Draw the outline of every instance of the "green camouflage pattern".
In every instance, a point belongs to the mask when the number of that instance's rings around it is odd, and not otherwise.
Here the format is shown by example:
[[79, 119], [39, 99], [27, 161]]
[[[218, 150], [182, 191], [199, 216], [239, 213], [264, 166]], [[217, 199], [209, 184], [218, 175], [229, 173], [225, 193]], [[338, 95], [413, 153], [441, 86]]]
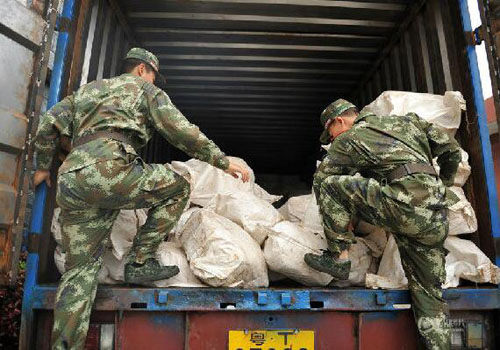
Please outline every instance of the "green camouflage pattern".
[[63, 249], [66, 254], [66, 270], [61, 279], [56, 296], [52, 342], [53, 349], [83, 349], [89, 323], [89, 317], [97, 287], [97, 275], [102, 264], [102, 255], [109, 243], [110, 234], [113, 223], [121, 209], [149, 208], [147, 221], [139, 230], [135, 237], [128, 258], [129, 263], [143, 263], [154, 257], [158, 246], [175, 225], [187, 204], [189, 196], [189, 183], [166, 166], [159, 164], [146, 164], [136, 155], [123, 152], [120, 158], [95, 163], [71, 172], [61, 173], [58, 180], [56, 201], [61, 208], [61, 221]]
[[[229, 162], [224, 153], [178, 110], [164, 91], [141, 78], [131, 74], [124, 74], [114, 78], [95, 81], [83, 86], [73, 94], [62, 100], [41, 117], [34, 143], [37, 169], [50, 169], [53, 157], [61, 136], [66, 136], [73, 140], [100, 131], [117, 131], [125, 136], [141, 149], [150, 140], [155, 129], [170, 143], [190, 156], [204, 161], [224, 170], [228, 168]], [[127, 153], [137, 154], [131, 146], [109, 139], [103, 141], [102, 139], [90, 142], [73, 149], [59, 169], [59, 174], [76, 170], [98, 162], [117, 158], [122, 154], [124, 146]]]
[[136, 47], [129, 50], [125, 58], [126, 59], [137, 59], [142, 61], [148, 64], [158, 73], [159, 71], [159, 61], [157, 57], [152, 53], [145, 49]]
[[[349, 228], [355, 216], [394, 234], [408, 281], [415, 315], [419, 332], [428, 349], [449, 349], [450, 333], [445, 323], [447, 308], [442, 296], [441, 286], [445, 277], [444, 261], [446, 253], [443, 244], [448, 232], [447, 208], [459, 200], [445, 185], [452, 185], [461, 158], [459, 145], [446, 134], [414, 114], [403, 116], [378, 116], [366, 113], [358, 116], [352, 128], [341, 134], [332, 142], [328, 154], [319, 167], [314, 177], [313, 186], [320, 210], [330, 250], [337, 254], [346, 249], [356, 240]], [[403, 164], [414, 163], [432, 164], [434, 156], [441, 167], [440, 178], [425, 174], [413, 174], [388, 183], [385, 179], [390, 172]]]
[[56, 200], [61, 209], [61, 224], [63, 239], [63, 249], [66, 254], [66, 270], [61, 279], [56, 296], [52, 342], [53, 349], [83, 349], [89, 323], [89, 317], [97, 287], [97, 274], [102, 264], [102, 255], [108, 245], [112, 225], [121, 209], [149, 208], [148, 218], [135, 237], [128, 258], [128, 262], [142, 264], [154, 257], [158, 246], [175, 225], [188, 202], [189, 186], [187, 181], [164, 164], [147, 164], [135, 153], [150, 140], [156, 130], [174, 146], [194, 157], [225, 170], [230, 163], [224, 153], [194, 125], [190, 123], [174, 105], [165, 92], [141, 78], [131, 74], [124, 74], [114, 78], [90, 82], [57, 104], [41, 117], [34, 143], [37, 169], [50, 169], [55, 152], [65, 138], [74, 141], [81, 137], [100, 131], [115, 131], [125, 136], [136, 148], [126, 143], [107, 138], [97, 139], [71, 149], [59, 170]]
[[338, 99], [333, 102], [324, 109], [320, 116], [320, 121], [321, 125], [324, 129], [321, 135], [320, 140], [321, 144], [328, 144], [331, 138], [328, 130], [328, 126], [327, 122], [331, 119], [335, 118], [339, 116], [343, 113], [352, 108], [356, 108], [356, 106], [350, 102], [346, 100], [342, 99]]

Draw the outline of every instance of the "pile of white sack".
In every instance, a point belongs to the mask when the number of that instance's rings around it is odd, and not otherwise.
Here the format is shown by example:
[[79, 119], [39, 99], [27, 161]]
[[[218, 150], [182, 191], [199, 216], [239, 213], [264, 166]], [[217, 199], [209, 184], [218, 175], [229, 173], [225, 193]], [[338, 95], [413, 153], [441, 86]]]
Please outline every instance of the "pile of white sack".
[[[361, 221], [355, 229], [357, 241], [349, 250], [352, 267], [348, 281], [332, 282], [332, 276], [310, 269], [302, 258], [309, 252], [320, 254], [327, 245], [317, 204], [313, 194], [290, 198], [279, 210], [271, 205], [282, 197], [269, 194], [256, 184], [253, 171], [249, 182], [245, 183], [206, 163], [193, 159], [186, 162], [172, 162], [171, 169], [185, 177], [191, 184], [190, 202], [167, 241], [162, 243], [156, 254], [162, 265], [178, 265], [180, 270], [179, 275], [151, 284], [158, 287], [200, 287], [205, 286], [251, 288], [267, 287], [269, 282], [287, 278], [307, 286], [365, 286], [371, 288], [406, 288], [407, 284], [394, 238], [382, 229]], [[470, 240], [459, 239], [456, 235], [476, 232], [477, 224], [475, 214], [462, 189], [471, 171], [466, 151], [462, 151], [462, 162], [452, 189], [462, 200], [449, 210], [450, 236], [444, 245], [449, 251], [446, 261], [447, 278], [444, 287], [458, 286], [460, 278], [478, 282], [500, 283], [500, 271]], [[447, 92], [444, 96], [425, 94], [387, 91], [364, 109], [380, 114], [392, 114], [403, 115], [412, 111], [441, 127], [453, 137], [459, 125], [461, 113], [465, 105], [462, 96], [456, 92]], [[146, 210], [121, 210], [112, 230], [109, 249], [105, 253], [99, 279], [100, 283], [118, 283], [123, 281], [126, 257], [138, 228], [146, 221]], [[57, 209], [53, 221], [52, 230], [58, 245], [55, 252], [56, 266], [64, 272], [64, 253], [60, 245], [61, 239]], [[248, 166], [242, 159], [232, 158]]]

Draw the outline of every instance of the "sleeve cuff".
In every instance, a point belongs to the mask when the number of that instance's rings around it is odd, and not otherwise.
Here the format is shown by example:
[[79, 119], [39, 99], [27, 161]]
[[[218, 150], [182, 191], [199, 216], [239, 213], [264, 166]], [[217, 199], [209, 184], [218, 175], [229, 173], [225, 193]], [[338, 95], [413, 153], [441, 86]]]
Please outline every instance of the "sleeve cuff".
[[37, 170], [50, 170], [52, 163], [52, 159], [51, 157], [49, 158], [42, 157], [35, 155], [34, 169]]
[[213, 165], [218, 168], [223, 170], [227, 170], [229, 166], [229, 159], [224, 155], [217, 157], [214, 161]]

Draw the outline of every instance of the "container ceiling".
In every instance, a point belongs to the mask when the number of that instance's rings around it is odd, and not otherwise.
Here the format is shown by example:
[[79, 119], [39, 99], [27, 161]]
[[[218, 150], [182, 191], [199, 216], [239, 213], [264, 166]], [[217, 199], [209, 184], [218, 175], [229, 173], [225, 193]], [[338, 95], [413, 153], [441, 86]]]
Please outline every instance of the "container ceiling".
[[195, 123], [227, 153], [245, 158], [257, 172], [298, 173], [312, 166], [319, 147], [319, 115], [328, 103], [339, 97], [348, 97], [377, 59], [381, 50], [405, 16], [410, 0], [363, 1], [291, 0], [208, 0], [199, 1], [149, 0], [121, 0], [120, 4], [139, 43], [159, 56], [162, 71], [167, 77], [167, 92], [173, 101], [190, 120]]

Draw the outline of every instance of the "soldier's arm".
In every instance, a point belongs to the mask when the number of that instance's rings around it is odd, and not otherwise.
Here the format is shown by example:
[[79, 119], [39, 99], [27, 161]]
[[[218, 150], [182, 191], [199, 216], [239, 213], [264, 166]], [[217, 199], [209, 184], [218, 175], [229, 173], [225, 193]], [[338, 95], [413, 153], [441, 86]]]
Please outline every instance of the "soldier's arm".
[[229, 169], [229, 160], [213, 141], [209, 139], [201, 132], [197, 126], [189, 122], [185, 116], [181, 113], [171, 101], [167, 94], [160, 90], [149, 98], [149, 105], [150, 115], [154, 126], [160, 133], [165, 138], [174, 146], [186, 153], [190, 156], [206, 162], [223, 170]]
[[319, 191], [321, 183], [330, 176], [337, 175], [352, 175], [356, 173], [356, 169], [350, 166], [346, 166], [345, 164], [352, 164], [348, 151], [350, 148], [347, 144], [351, 141], [345, 139], [343, 140], [339, 140], [333, 144], [331, 146], [328, 154], [319, 166], [314, 175], [313, 180], [313, 189], [317, 198], [319, 198]]
[[437, 162], [440, 167], [440, 178], [446, 186], [452, 186], [461, 160], [461, 153], [459, 143], [433, 124], [428, 122], [421, 118], [417, 117], [422, 127], [425, 132], [431, 148], [432, 158], [437, 157]]
[[72, 137], [72, 126], [71, 128], [74, 112], [74, 99], [72, 94], [55, 105], [40, 118], [37, 132], [33, 142], [36, 160], [36, 170], [49, 170], [57, 147], [58, 147], [61, 136]]

